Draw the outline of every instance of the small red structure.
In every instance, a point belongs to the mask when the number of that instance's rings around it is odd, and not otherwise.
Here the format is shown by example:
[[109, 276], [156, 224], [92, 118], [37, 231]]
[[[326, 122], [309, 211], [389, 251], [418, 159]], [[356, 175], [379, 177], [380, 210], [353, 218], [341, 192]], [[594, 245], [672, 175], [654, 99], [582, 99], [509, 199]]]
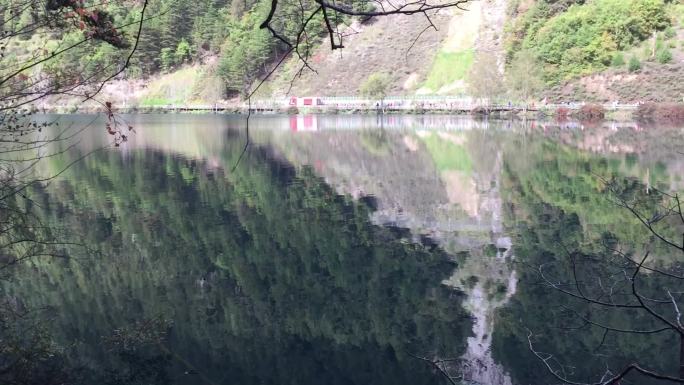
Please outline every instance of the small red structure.
[[295, 96], [289, 98], [289, 105], [292, 106], [302, 107], [305, 106], [321, 106], [325, 105], [324, 101], [319, 97], [293, 97]]

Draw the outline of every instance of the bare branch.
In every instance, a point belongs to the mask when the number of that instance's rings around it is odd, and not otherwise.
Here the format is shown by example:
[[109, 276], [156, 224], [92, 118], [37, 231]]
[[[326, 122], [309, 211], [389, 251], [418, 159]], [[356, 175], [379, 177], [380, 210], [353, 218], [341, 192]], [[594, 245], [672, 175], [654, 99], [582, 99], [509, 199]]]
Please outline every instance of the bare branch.
[[441, 363], [455, 361], [450, 359], [434, 360], [424, 357], [419, 356], [409, 353], [407, 354], [410, 356], [416, 358], [429, 364], [439, 372], [447, 381], [453, 385], [458, 385], [454, 380], [461, 380], [461, 377], [453, 377], [445, 370], [440, 366]]
[[661, 315], [644, 303], [642, 296], [638, 293], [636, 285], [637, 278], [642, 265], [647, 259], [650, 253], [646, 252], [644, 257], [638, 265], [632, 277], [632, 292], [643, 309], [645, 310], [654, 317], [659, 320], [663, 323], [669, 326], [678, 331], [679, 334], [684, 335], [684, 330], [678, 327], [673, 323]]

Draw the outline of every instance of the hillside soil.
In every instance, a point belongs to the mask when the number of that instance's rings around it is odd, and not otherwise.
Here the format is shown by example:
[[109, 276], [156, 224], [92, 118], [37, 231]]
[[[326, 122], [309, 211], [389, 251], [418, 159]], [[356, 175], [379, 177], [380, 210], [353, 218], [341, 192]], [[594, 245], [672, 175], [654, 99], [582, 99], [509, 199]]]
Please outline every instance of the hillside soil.
[[342, 33], [351, 35], [344, 39], [345, 48], [331, 51], [330, 46], [324, 43], [316, 49], [310, 64], [315, 71], [305, 70], [300, 77], [294, 77], [302, 64], [294, 57], [271, 83], [270, 88], [276, 96], [286, 94], [292, 80], [291, 95], [312, 95], [343, 96], [356, 95], [361, 85], [371, 73], [382, 72], [391, 75], [392, 83], [388, 93], [393, 95], [405, 93], [415, 87], [417, 79], [424, 79], [449, 30], [450, 11], [440, 11], [430, 17], [437, 29], [428, 28], [429, 24], [425, 17], [399, 15], [372, 19], [369, 23], [361, 24], [357, 23]]
[[555, 87], [545, 93], [550, 102], [572, 102], [576, 101], [597, 102], [608, 102], [617, 101], [621, 103], [634, 103], [651, 101], [656, 102], [684, 102], [684, 61], [672, 64], [666, 64], [646, 63], [639, 72], [630, 73], [625, 70], [611, 70], [577, 79]]

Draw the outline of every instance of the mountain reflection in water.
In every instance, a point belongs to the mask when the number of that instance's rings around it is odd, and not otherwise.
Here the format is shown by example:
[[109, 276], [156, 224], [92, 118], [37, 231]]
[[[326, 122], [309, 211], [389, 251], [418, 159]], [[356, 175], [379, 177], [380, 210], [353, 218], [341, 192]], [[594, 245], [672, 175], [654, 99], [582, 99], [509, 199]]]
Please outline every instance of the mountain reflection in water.
[[[250, 145], [241, 157], [246, 139], [243, 117], [139, 115], [128, 117], [138, 132], [120, 148], [95, 153], [76, 163], [55, 182], [31, 192], [41, 218], [70, 239], [77, 239], [89, 248], [63, 246], [70, 259], [35, 261], [15, 271], [11, 280], [2, 284], [3, 295], [27, 308], [51, 308], [50, 329], [83, 383], [275, 384], [446, 384], [445, 375], [417, 357], [451, 360], [440, 367], [464, 383], [499, 384], [540, 384], [550, 380], [526, 347], [526, 328], [540, 328], [551, 321], [537, 305], [559, 303], [564, 299], [534, 287], [534, 276], [519, 269], [549, 256], [554, 241], [577, 241], [578, 247], [590, 247], [606, 231], [620, 238], [638, 240], [639, 228], [604, 198], [593, 175], [629, 178], [679, 191], [684, 165], [675, 150], [684, 130], [677, 128], [644, 129], [634, 124], [588, 127], [540, 123], [479, 121], [447, 116], [367, 116], [253, 117], [250, 122]], [[161, 320], [162, 338], [125, 350], [111, 348], [111, 336], [147, 320]], [[53, 173], [107, 140], [100, 130], [90, 130], [79, 144], [41, 167], [42, 172]], [[575, 360], [596, 336], [589, 332], [583, 337], [551, 338], [545, 346]], [[637, 340], [625, 344], [616, 361], [638, 355], [648, 346]], [[88, 117], [67, 115], [62, 121], [85, 122]], [[600, 370], [599, 363], [589, 364], [587, 371]]]

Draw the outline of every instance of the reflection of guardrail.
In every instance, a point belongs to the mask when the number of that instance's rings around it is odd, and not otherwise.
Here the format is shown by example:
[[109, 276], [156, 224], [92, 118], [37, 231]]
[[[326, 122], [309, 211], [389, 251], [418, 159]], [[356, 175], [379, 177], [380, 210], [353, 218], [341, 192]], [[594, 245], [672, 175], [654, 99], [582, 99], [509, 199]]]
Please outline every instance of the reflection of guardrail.
[[[411, 130], [424, 130], [428, 129], [447, 130], [497, 129], [506, 130], [539, 129], [543, 130], [554, 129], [572, 130], [585, 128], [584, 124], [577, 120], [566, 120], [559, 122], [552, 118], [545, 120], [538, 120], [534, 119], [526, 120], [474, 119], [466, 115], [448, 114], [384, 114], [380, 115], [370, 114], [299, 114], [271, 119], [254, 120], [254, 129], [264, 128], [309, 133], [316, 131], [339, 130], [363, 130], [386, 129]], [[642, 130], [642, 126], [635, 122], [626, 122], [607, 121], [599, 123], [604, 129], [615, 130], [621, 129]]]
[[[512, 111], [529, 110], [534, 111], [542, 109], [554, 110], [560, 108], [566, 108], [572, 110], [580, 109], [586, 103], [540, 104], [498, 103], [490, 103], [485, 99], [477, 99], [468, 97], [418, 96], [410, 97], [388, 97], [381, 101], [360, 97], [324, 97], [288, 98], [251, 101], [251, 109], [258, 111], [274, 111], [294, 107], [300, 107], [318, 109], [327, 109], [384, 110], [390, 110], [397, 111], [423, 109], [421, 110], [471, 111], [478, 108], [484, 108], [494, 111]], [[638, 104], [625, 104], [607, 103], [602, 105], [605, 110], [633, 110], [637, 108]], [[300, 99], [307, 99], [311, 104], [302, 105]], [[246, 102], [242, 108], [248, 109]]]
[[[606, 110], [634, 110], [638, 108], [639, 104], [626, 104], [610, 103], [600, 104]], [[550, 109], [566, 108], [572, 110], [580, 109], [583, 106], [588, 104], [584, 103], [565, 103], [563, 104], [550, 104], [542, 105], [543, 108]]]
[[[486, 100], [459, 96], [448, 97], [442, 96], [413, 96], [409, 97], [388, 97], [382, 101], [359, 97], [307, 97], [316, 100], [312, 104], [300, 107], [323, 110], [329, 109], [356, 110], [410, 111], [421, 110], [468, 112], [478, 108], [485, 108], [491, 111], [516, 111], [527, 110], [531, 111], [546, 110], [555, 110], [561, 108], [572, 110], [580, 109], [586, 103], [536, 104], [503, 103], [497, 102], [488, 104]], [[248, 109], [248, 103], [232, 104], [215, 103], [215, 104], [181, 105], [173, 104], [161, 105], [139, 106], [140, 110], [152, 110], [178, 112], [222, 112]], [[250, 107], [252, 111], [263, 112], [274, 112], [283, 111], [290, 107], [295, 107], [291, 104], [292, 98], [275, 98], [271, 99], [252, 100]], [[625, 110], [634, 110], [638, 109], [638, 104], [604, 103], [603, 108], [608, 111]], [[50, 110], [67, 111], [73, 107], [62, 105], [56, 105], [49, 108], [43, 105], [37, 109], [45, 111]]]

